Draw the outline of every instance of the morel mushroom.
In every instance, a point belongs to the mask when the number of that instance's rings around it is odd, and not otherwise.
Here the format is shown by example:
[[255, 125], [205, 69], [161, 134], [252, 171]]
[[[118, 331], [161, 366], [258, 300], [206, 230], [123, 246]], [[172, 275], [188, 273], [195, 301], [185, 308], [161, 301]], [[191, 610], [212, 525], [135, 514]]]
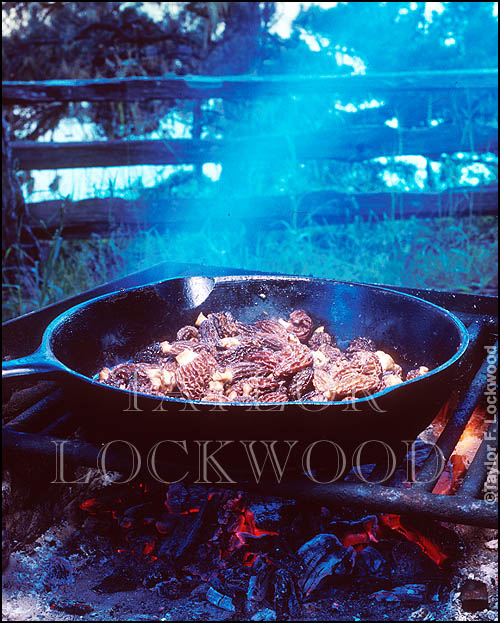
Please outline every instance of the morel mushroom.
[[352, 340], [344, 352], [337, 347], [335, 339], [323, 326], [313, 327], [313, 321], [307, 312], [299, 309], [291, 312], [288, 319], [267, 317], [252, 323], [235, 319], [230, 312], [199, 313], [196, 319], [177, 330], [175, 338], [156, 342], [137, 352], [132, 361], [101, 369], [96, 378], [99, 382], [123, 389], [167, 397], [174, 392], [189, 400], [202, 400], [220, 402], [258, 402], [267, 403], [293, 401], [316, 402], [353, 400], [412, 380], [428, 373], [430, 369], [423, 365], [409, 370], [405, 378], [401, 365], [395, 361], [393, 356], [377, 347], [371, 339], [360, 335]]

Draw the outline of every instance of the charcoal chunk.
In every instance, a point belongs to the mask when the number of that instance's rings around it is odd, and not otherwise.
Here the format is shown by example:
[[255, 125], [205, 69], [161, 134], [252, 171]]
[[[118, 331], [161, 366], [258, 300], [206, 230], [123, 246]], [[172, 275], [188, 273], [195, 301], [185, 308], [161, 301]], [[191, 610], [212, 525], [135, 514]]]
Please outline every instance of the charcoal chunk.
[[97, 585], [91, 588], [92, 590], [98, 593], [104, 593], [109, 594], [118, 592], [122, 592], [134, 590], [137, 585], [137, 580], [131, 577], [123, 570], [117, 570], [109, 575]]
[[462, 609], [467, 612], [477, 612], [488, 608], [489, 604], [488, 599], [488, 591], [485, 583], [479, 580], [472, 579], [468, 579], [460, 586]]
[[88, 614], [93, 611], [92, 606], [81, 602], [73, 601], [53, 601], [49, 604], [51, 609], [71, 615], [84, 616], [82, 615]]

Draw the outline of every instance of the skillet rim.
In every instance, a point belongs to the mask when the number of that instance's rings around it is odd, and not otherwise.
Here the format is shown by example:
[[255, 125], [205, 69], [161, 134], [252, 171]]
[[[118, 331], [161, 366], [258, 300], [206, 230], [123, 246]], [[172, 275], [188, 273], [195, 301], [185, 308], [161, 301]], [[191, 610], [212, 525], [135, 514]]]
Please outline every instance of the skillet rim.
[[[56, 364], [58, 368], [89, 384], [118, 392], [122, 395], [132, 395], [177, 404], [191, 404], [203, 406], [233, 406], [249, 408], [258, 407], [268, 410], [276, 406], [305, 404], [321, 406], [359, 404], [399, 391], [410, 385], [429, 378], [447, 369], [461, 358], [469, 346], [470, 338], [468, 330], [462, 321], [453, 313], [437, 305], [419, 297], [383, 286], [348, 281], [290, 275], [258, 274], [254, 275], [231, 275], [209, 276], [197, 275], [168, 278], [111, 292], [85, 301], [74, 306], [54, 318], [46, 327], [39, 348], [35, 351]], [[136, 392], [118, 388], [101, 383], [70, 368], [56, 357], [52, 350], [51, 341], [57, 328], [69, 320], [81, 310], [99, 301], [141, 290], [158, 286], [176, 280], [186, 281], [194, 279], [201, 279], [213, 282], [214, 287], [219, 283], [235, 281], [283, 281], [314, 282], [345, 285], [365, 289], [388, 292], [401, 298], [414, 300], [424, 307], [428, 307], [452, 321], [460, 336], [459, 346], [455, 354], [446, 361], [424, 375], [355, 400], [318, 402], [312, 401], [290, 401], [273, 403], [251, 402], [221, 402], [194, 400]]]

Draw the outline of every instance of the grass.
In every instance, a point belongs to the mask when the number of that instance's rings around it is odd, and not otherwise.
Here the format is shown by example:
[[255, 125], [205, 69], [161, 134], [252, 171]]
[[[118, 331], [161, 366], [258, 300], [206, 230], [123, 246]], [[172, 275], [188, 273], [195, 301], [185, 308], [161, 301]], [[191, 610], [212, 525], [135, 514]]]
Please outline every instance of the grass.
[[16, 283], [4, 281], [3, 320], [28, 312], [126, 274], [163, 261], [183, 262], [356, 281], [437, 289], [469, 293], [494, 293], [497, 287], [497, 267], [498, 237], [496, 216], [464, 219], [400, 220], [388, 219], [378, 221], [333, 225], [311, 221], [300, 227], [278, 222], [274, 228], [259, 229], [241, 224], [230, 228], [208, 221], [197, 231], [161, 231], [150, 229], [134, 233], [118, 231], [108, 238], [92, 235], [88, 240], [63, 240], [59, 232], [44, 248], [44, 256], [25, 278]]

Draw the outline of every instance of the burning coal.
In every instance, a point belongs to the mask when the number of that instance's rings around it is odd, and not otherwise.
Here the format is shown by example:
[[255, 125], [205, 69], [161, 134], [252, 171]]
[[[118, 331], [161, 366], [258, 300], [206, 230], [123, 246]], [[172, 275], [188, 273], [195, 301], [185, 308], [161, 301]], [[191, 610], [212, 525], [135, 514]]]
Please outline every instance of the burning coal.
[[[228, 611], [249, 614], [267, 605], [273, 607], [279, 617], [300, 616], [301, 604], [319, 594], [351, 585], [368, 592], [381, 591], [376, 599], [384, 599], [385, 590], [392, 598], [395, 587], [401, 593], [406, 585], [419, 586], [408, 593], [426, 599], [444, 582], [448, 566], [460, 549], [456, 535], [435, 522], [416, 523], [398, 515], [384, 514], [355, 518], [350, 510], [342, 509], [332, 510], [311, 505], [306, 508], [295, 501], [276, 498], [256, 498], [243, 493], [176, 483], [163, 490], [131, 485], [105, 489], [99, 496], [83, 500], [79, 506], [85, 514], [108, 522], [117, 543], [117, 555], [135, 566], [137, 573], [156, 573], [169, 592], [174, 584], [176, 595], [186, 582], [191, 590], [194, 580], [208, 584], [207, 600]], [[102, 591], [110, 590], [108, 584], [122, 581], [122, 575], [113, 573], [95, 589]]]

